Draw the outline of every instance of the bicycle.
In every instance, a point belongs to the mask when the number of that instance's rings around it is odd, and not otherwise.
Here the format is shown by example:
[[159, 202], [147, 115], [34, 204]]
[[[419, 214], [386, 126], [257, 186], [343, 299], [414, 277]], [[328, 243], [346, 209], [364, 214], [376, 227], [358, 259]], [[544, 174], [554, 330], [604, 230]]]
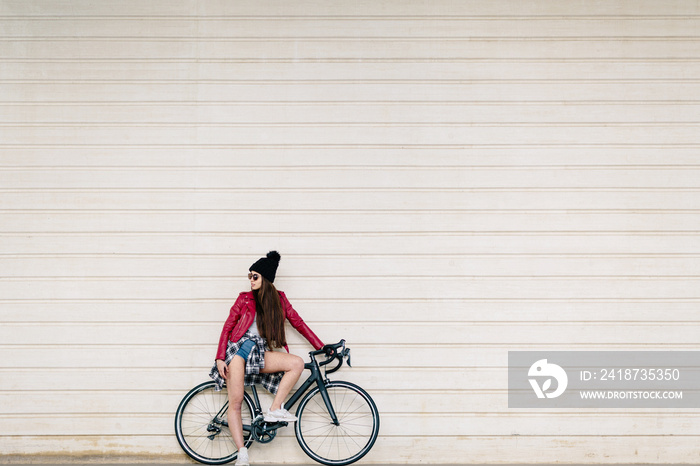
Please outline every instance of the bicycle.
[[[367, 392], [357, 385], [343, 381], [331, 381], [326, 377], [340, 368], [344, 361], [351, 367], [350, 349], [345, 347], [345, 339], [340, 342], [309, 353], [310, 361], [303, 366], [312, 373], [284, 404], [288, 410], [302, 399], [296, 411], [295, 435], [302, 450], [313, 460], [328, 466], [344, 466], [359, 460], [369, 452], [378, 437], [380, 418], [375, 403]], [[178, 442], [188, 456], [201, 463], [215, 465], [224, 464], [236, 459], [238, 452], [230, 433], [227, 420], [228, 398], [226, 390], [215, 391], [215, 381], [208, 381], [197, 386], [185, 395], [178, 408], [175, 417], [175, 429]], [[287, 426], [288, 422], [265, 422], [256, 387], [251, 386], [252, 399], [246, 390], [242, 406], [243, 430], [246, 448], [255, 442], [270, 443], [275, 437], [279, 428]], [[324, 369], [324, 377], [320, 369], [337, 359], [337, 365], [331, 369]], [[327, 358], [319, 363], [315, 357], [324, 353]]]

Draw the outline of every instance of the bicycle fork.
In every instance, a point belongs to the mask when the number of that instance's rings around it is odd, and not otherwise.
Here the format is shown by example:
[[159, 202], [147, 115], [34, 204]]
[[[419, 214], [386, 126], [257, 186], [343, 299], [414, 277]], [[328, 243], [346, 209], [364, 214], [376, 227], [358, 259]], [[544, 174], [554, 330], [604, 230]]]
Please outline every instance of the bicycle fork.
[[323, 400], [327, 408], [332, 421], [334, 425], [338, 426], [339, 422], [336, 414], [327, 391], [325, 383], [319, 384], [319, 389]]

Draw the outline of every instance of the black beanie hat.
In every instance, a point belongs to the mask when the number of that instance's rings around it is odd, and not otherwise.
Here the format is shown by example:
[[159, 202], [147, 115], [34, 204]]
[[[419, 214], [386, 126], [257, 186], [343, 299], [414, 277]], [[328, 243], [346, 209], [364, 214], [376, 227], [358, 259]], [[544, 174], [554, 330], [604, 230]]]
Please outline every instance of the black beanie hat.
[[249, 267], [250, 272], [254, 271], [260, 273], [264, 278], [273, 283], [275, 278], [276, 273], [281, 257], [279, 253], [273, 250], [267, 253], [266, 257], [261, 258]]

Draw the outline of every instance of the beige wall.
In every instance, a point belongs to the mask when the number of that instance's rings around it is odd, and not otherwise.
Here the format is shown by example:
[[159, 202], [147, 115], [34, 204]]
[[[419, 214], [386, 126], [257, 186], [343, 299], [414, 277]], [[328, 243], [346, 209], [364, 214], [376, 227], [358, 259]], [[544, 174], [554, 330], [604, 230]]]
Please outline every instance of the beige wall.
[[[185, 391], [206, 379], [220, 329], [250, 264], [272, 247], [284, 255], [276, 282], [323, 340], [348, 339], [356, 366], [337, 375], [362, 385], [374, 395], [382, 414], [381, 438], [365, 462], [570, 462], [698, 462], [700, 419], [696, 410], [509, 410], [506, 402], [508, 349], [698, 349], [699, 214], [700, 6], [696, 1], [353, 1], [0, 1], [0, 454], [44, 453], [173, 454], [184, 460], [173, 434], [173, 413]], [[307, 461], [289, 431], [279, 440], [250, 452], [254, 461]], [[309, 346], [294, 334], [292, 350], [303, 355]]]

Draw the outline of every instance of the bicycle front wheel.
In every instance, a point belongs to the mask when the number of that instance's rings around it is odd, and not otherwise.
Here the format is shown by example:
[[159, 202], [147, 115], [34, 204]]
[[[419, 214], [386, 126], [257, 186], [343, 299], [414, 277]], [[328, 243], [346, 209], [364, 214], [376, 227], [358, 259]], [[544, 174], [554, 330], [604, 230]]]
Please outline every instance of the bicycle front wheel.
[[[236, 459], [238, 451], [229, 430], [227, 414], [228, 408], [228, 398], [226, 390], [215, 391], [215, 381], [209, 381], [201, 384], [191, 390], [182, 400], [177, 410], [175, 418], [175, 429], [178, 442], [187, 455], [197, 461], [205, 464], [216, 465], [224, 464]], [[247, 448], [253, 441], [250, 431], [254, 411], [252, 402], [246, 392], [241, 408], [244, 431], [244, 439]]]
[[366, 455], [374, 444], [378, 436], [380, 417], [374, 401], [362, 388], [349, 382], [332, 381], [325, 386], [340, 425], [334, 424], [317, 386], [302, 399], [296, 414], [298, 418], [295, 427], [295, 433], [300, 446], [307, 455], [317, 462], [330, 466], [341, 466], [351, 464]]

